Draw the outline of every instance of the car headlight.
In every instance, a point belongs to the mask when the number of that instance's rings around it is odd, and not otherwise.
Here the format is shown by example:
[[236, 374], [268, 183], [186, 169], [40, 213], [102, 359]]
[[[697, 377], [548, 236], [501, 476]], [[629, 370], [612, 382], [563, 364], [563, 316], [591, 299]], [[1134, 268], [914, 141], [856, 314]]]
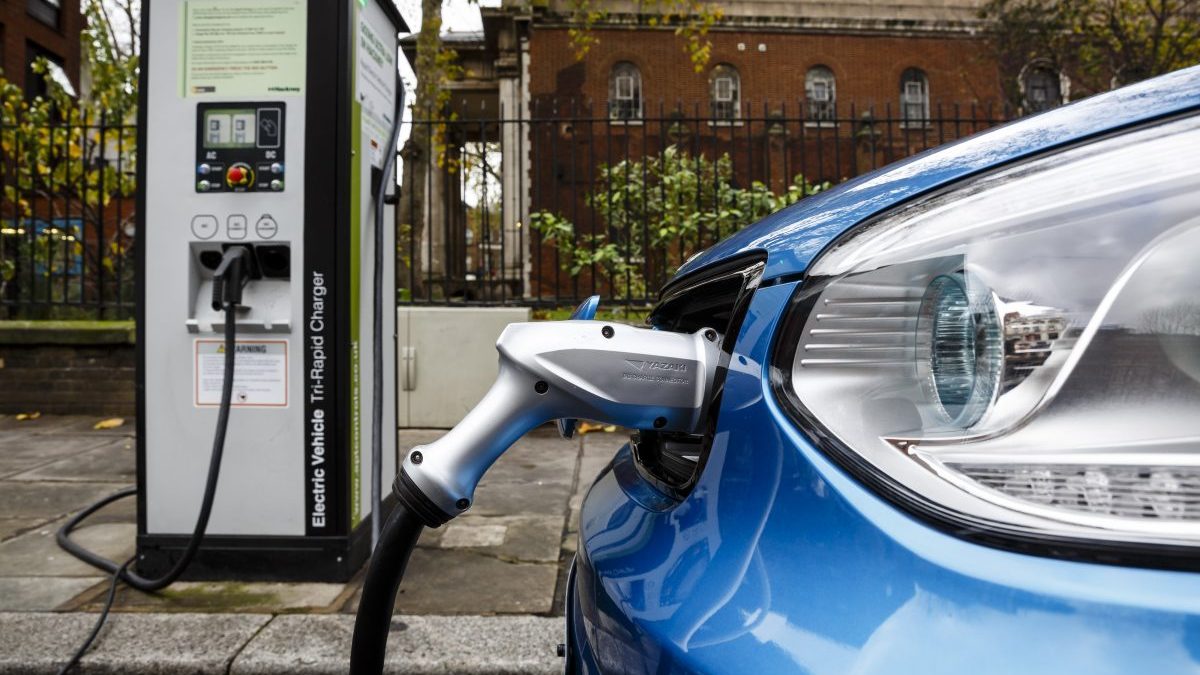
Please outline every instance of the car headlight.
[[774, 374], [778, 390], [801, 426], [855, 474], [893, 499], [962, 532], [982, 533], [985, 538], [1117, 543], [1129, 550], [1177, 550], [1200, 543], [1200, 161], [1200, 122], [1186, 118], [1101, 140], [998, 170], [858, 226], [833, 243], [815, 260], [798, 290], [777, 346]]

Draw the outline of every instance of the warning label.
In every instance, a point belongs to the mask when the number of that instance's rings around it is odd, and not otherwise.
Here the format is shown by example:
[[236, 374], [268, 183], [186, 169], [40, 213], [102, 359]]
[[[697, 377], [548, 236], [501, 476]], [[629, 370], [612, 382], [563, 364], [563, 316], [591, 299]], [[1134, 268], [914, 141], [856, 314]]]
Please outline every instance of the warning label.
[[[286, 407], [288, 403], [288, 363], [287, 342], [282, 340], [238, 340], [236, 345], [232, 403], [233, 407]], [[195, 406], [220, 406], [224, 372], [225, 349], [223, 340], [199, 339], [195, 341], [194, 400]]]

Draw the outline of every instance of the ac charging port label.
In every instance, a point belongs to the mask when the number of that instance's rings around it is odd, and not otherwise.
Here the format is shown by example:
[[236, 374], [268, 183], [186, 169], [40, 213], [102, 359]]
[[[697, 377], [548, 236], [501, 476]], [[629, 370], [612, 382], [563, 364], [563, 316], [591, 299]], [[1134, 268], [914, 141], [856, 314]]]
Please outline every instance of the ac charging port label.
[[[288, 345], [286, 340], [238, 340], [236, 344], [232, 407], [288, 407]], [[194, 344], [194, 405], [198, 407], [216, 407], [220, 405], [223, 385], [225, 352], [224, 341], [217, 339], [195, 339]]]

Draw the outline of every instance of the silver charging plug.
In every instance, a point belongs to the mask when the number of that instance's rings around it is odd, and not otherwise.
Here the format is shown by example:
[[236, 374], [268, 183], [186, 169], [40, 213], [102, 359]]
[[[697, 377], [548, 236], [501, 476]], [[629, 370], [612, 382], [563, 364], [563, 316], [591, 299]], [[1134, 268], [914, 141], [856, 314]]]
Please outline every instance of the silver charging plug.
[[691, 433], [702, 432], [719, 357], [719, 335], [711, 329], [682, 334], [596, 321], [563, 321], [510, 324], [496, 342], [500, 357], [498, 378], [483, 399], [448, 433], [433, 443], [410, 450], [393, 487], [398, 498], [433, 528], [470, 508], [478, 481], [497, 458], [525, 433], [548, 421], [563, 418], [580, 418], [632, 428]]

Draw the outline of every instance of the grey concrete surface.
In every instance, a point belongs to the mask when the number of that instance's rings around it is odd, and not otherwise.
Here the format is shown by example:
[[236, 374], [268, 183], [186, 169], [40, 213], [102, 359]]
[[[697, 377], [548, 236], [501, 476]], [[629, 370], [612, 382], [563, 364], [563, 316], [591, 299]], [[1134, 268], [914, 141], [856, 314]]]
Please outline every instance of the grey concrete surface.
[[26, 517], [0, 517], [0, 542], [6, 540], [31, 529], [44, 522], [42, 518], [32, 517]]
[[[562, 663], [553, 648], [563, 639], [561, 619], [527, 616], [496, 617], [476, 616], [443, 617], [402, 615], [394, 618], [388, 644], [386, 673], [413, 675], [457, 673], [500, 674], [549, 674], [561, 672]], [[232, 675], [281, 675], [286, 673], [321, 674], [344, 673], [353, 629], [353, 616], [277, 616], [237, 657], [231, 670]]]
[[[247, 583], [235, 581], [179, 581], [157, 593], [146, 593], [123, 586], [119, 587], [117, 605], [122, 611], [155, 612], [211, 612], [266, 613], [325, 610], [334, 606], [345, 591], [344, 584], [326, 583], [283, 583], [263, 582]], [[71, 609], [99, 612], [105, 599], [105, 593], [97, 593]]]
[[[235, 657], [273, 617], [269, 615], [154, 614], [117, 614], [112, 617], [90, 652], [84, 658], [82, 671], [87, 674], [112, 674], [135, 675], [140, 673], [171, 674], [227, 674]], [[0, 675], [28, 675], [56, 672], [90, 631], [95, 619], [95, 615], [80, 613], [0, 613]]]
[[135, 461], [136, 457], [132, 438], [108, 438], [107, 443], [94, 449], [47, 463], [26, 471], [9, 476], [7, 480], [20, 481], [106, 482], [131, 484], [136, 481]]
[[83, 505], [91, 503], [128, 485], [127, 483], [93, 482], [85, 483], [50, 481], [31, 482], [11, 480], [11, 478], [3, 481], [3, 489], [0, 493], [0, 512], [9, 517], [31, 517], [49, 520], [70, 514]]
[[[94, 568], [78, 560], [58, 547], [55, 535], [65, 518], [40, 526], [16, 537], [0, 543], [0, 577], [26, 577], [36, 584], [41, 577], [75, 577], [92, 576], [97, 573]], [[73, 540], [109, 559], [123, 561], [134, 555], [136, 527], [133, 523], [101, 523], [81, 526], [72, 536]]]
[[[587, 488], [627, 437], [618, 433], [594, 433], [567, 442], [545, 427], [524, 438], [483, 478], [471, 511], [447, 525], [424, 533], [413, 556], [398, 601], [389, 673], [556, 673], [562, 665], [553, 648], [561, 639], [563, 586], [577, 537], [578, 507]], [[133, 420], [114, 430], [92, 430], [97, 418], [47, 416], [24, 423], [0, 414], [0, 674], [52, 672], [89, 631], [107, 591], [106, 577], [57, 548], [53, 535], [69, 513], [134, 482]], [[181, 581], [160, 594], [146, 594], [122, 587], [118, 594], [111, 625], [86, 663], [85, 673], [326, 673], [343, 672], [362, 574], [348, 584], [207, 582]], [[74, 539], [108, 557], [121, 560], [134, 553], [136, 501], [128, 498], [95, 514], [77, 531]], [[401, 430], [401, 452], [440, 436], [440, 430]]]
[[106, 580], [94, 569], [92, 575], [80, 577], [0, 577], [0, 611], [32, 611], [41, 610], [47, 607], [57, 607]]

